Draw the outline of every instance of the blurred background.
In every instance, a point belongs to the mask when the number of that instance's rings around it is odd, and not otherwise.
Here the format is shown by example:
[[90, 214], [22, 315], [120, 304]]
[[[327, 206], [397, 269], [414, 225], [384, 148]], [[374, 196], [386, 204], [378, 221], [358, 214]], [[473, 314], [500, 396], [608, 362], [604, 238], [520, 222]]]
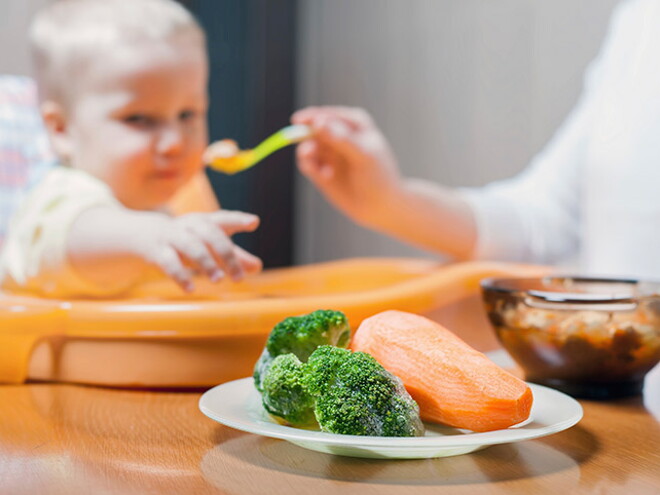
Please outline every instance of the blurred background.
[[[599, 50], [615, 0], [180, 0], [196, 14], [207, 31], [211, 62], [211, 107], [209, 122], [211, 139], [232, 138], [248, 148], [287, 123], [292, 110], [306, 105], [335, 104], [361, 106], [370, 111], [390, 140], [405, 175], [428, 178], [452, 186], [476, 186], [518, 173], [547, 141], [578, 98], [585, 67]], [[432, 256], [359, 227], [337, 213], [296, 173], [292, 150], [284, 150], [246, 173], [231, 177], [209, 173], [223, 207], [255, 212], [263, 217], [259, 232], [236, 238], [241, 245], [261, 256], [268, 268], [359, 256]], [[51, 0], [0, 0], [0, 74], [31, 74], [25, 32], [32, 13]]]

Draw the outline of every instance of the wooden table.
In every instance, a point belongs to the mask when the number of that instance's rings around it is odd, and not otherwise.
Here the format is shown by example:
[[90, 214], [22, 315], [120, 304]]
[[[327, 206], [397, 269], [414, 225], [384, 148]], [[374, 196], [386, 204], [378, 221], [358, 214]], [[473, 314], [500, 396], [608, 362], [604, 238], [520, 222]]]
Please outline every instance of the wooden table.
[[260, 494], [277, 495], [340, 493], [345, 494], [408, 494], [541, 493], [566, 494], [587, 493], [660, 494], [660, 366], [647, 377], [645, 397], [606, 402], [581, 401], [586, 415], [576, 427], [542, 439], [492, 447], [468, 455], [425, 460], [391, 461], [346, 458], [309, 451], [285, 442], [236, 431], [205, 418], [196, 407], [200, 393], [132, 391], [54, 384], [36, 384], [0, 387], [0, 494], [9, 494], [197, 494]]

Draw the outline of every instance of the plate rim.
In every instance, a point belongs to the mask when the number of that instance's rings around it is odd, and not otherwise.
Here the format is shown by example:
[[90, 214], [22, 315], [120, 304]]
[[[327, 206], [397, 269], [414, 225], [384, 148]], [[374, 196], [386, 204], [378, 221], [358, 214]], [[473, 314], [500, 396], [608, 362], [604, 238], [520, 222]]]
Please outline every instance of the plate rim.
[[[254, 386], [252, 376], [217, 385], [205, 392], [199, 399], [198, 406], [202, 413], [211, 419], [231, 428], [266, 437], [285, 440], [293, 443], [304, 442], [314, 442], [330, 446], [379, 448], [391, 450], [417, 448], [452, 448], [468, 446], [483, 446], [510, 443], [544, 437], [567, 429], [578, 423], [584, 415], [584, 410], [577, 400], [559, 391], [538, 384], [528, 383], [535, 397], [537, 392], [543, 396], [551, 395], [564, 401], [574, 409], [566, 418], [558, 422], [532, 429], [528, 427], [534, 420], [504, 429], [482, 432], [473, 432], [466, 430], [467, 434], [461, 435], [410, 437], [389, 437], [344, 435], [297, 428], [280, 424], [273, 421], [255, 420], [250, 417], [250, 401], [259, 396]], [[229, 389], [238, 387], [244, 395], [242, 402], [246, 417], [246, 421], [237, 421], [220, 416], [211, 408], [206, 405], [222, 388]]]

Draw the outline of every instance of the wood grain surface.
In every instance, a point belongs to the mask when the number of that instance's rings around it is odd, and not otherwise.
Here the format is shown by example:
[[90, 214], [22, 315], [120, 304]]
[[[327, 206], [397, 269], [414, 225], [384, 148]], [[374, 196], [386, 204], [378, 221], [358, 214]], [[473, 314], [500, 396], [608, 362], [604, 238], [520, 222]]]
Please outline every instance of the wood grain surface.
[[201, 414], [196, 406], [201, 392], [132, 391], [56, 384], [34, 384], [0, 387], [0, 494], [64, 494], [259, 494], [278, 495], [342, 493], [347, 494], [519, 494], [538, 493], [569, 494], [584, 493], [640, 495], [660, 493], [660, 366], [647, 377], [645, 397], [606, 402], [581, 401], [586, 415], [576, 427], [542, 439], [492, 447], [459, 457], [402, 461], [355, 459], [312, 452], [282, 441], [239, 432], [215, 423]]

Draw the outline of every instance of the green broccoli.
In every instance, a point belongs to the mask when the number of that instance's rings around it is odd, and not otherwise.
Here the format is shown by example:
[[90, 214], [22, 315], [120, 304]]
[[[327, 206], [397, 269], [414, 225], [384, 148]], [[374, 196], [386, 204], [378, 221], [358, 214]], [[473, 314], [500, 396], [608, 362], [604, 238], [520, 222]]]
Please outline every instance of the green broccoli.
[[419, 416], [419, 407], [404, 388], [401, 380], [383, 368], [373, 357], [368, 354], [330, 346], [321, 346], [310, 356], [302, 377], [302, 382], [310, 394], [316, 398], [315, 416], [322, 431], [340, 434], [384, 436], [421, 436], [424, 432], [424, 427]]
[[384, 436], [418, 436], [423, 434], [424, 428], [419, 416], [419, 407], [407, 392], [399, 379], [387, 371], [371, 355], [331, 346], [319, 346], [306, 363], [302, 363], [293, 353], [277, 356], [264, 374], [262, 384], [262, 399], [265, 409], [272, 415], [294, 426], [307, 427], [317, 422], [322, 431], [341, 434]]
[[302, 378], [307, 368], [293, 353], [278, 356], [274, 359], [263, 378], [262, 384], [262, 401], [265, 409], [272, 415], [290, 424], [298, 426], [306, 426], [315, 424], [315, 417], [314, 412], [315, 398], [307, 390], [302, 382]]
[[255, 386], [261, 393], [263, 377], [273, 360], [279, 355], [291, 353], [295, 354], [304, 363], [319, 345], [333, 345], [339, 347], [346, 347], [350, 338], [350, 327], [346, 317], [341, 311], [327, 310], [318, 310], [306, 315], [287, 318], [276, 325], [271, 332], [267, 341], [265, 348], [255, 366], [254, 371]]

